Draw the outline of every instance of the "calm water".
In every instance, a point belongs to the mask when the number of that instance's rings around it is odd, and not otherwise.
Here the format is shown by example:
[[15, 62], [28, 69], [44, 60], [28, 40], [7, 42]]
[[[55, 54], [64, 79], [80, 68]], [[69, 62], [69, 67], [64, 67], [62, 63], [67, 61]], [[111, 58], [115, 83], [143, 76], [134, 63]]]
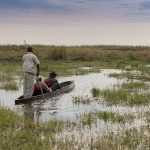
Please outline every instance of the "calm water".
[[[94, 110], [108, 110], [112, 111], [115, 110], [124, 111], [129, 108], [124, 106], [118, 106], [120, 107], [114, 106], [108, 106], [104, 104], [99, 104], [95, 102], [90, 103], [92, 104], [81, 105], [77, 105], [73, 104], [72, 99], [73, 96], [85, 96], [92, 97], [90, 91], [93, 87], [97, 87], [102, 89], [105, 88], [110, 88], [114, 86], [116, 84], [120, 84], [126, 80], [119, 80], [115, 78], [109, 78], [108, 75], [110, 73], [117, 72], [121, 72], [121, 70], [109, 69], [105, 69], [98, 73], [93, 73], [85, 75], [72, 76], [68, 77], [60, 77], [58, 78], [59, 82], [67, 81], [70, 80], [74, 80], [75, 82], [75, 88], [72, 92], [50, 99], [45, 102], [41, 101], [35, 102], [29, 105], [23, 105], [15, 106], [15, 99], [21, 95], [22, 93], [22, 85], [19, 91], [13, 91], [15, 92], [10, 91], [0, 90], [0, 97], [1, 105], [3, 105], [16, 110], [22, 113], [27, 117], [31, 117], [35, 119], [39, 119], [44, 121], [52, 118], [63, 119], [75, 120], [77, 115], [78, 114]], [[130, 108], [130, 112], [131, 111], [134, 111], [134, 108]], [[82, 69], [86, 69], [88, 68], [84, 68]]]

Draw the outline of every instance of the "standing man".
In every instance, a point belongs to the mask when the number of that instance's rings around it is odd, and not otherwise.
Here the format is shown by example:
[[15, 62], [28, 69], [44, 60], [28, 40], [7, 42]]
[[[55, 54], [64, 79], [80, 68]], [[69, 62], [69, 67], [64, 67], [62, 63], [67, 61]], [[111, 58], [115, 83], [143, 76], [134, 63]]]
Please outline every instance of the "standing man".
[[27, 50], [27, 54], [24, 55], [22, 60], [23, 64], [24, 79], [23, 88], [23, 94], [24, 98], [28, 98], [32, 96], [34, 89], [34, 81], [35, 75], [38, 76], [39, 76], [40, 69], [39, 65], [40, 63], [37, 57], [33, 54], [33, 50], [32, 47], [28, 47]]

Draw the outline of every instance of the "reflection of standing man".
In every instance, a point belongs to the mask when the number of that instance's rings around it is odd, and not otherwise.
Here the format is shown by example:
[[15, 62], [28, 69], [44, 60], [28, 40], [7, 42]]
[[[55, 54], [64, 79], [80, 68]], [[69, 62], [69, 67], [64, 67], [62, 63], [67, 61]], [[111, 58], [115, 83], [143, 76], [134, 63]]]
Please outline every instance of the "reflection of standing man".
[[27, 54], [24, 55], [22, 60], [23, 64], [24, 79], [23, 88], [23, 94], [24, 98], [27, 98], [32, 96], [34, 88], [34, 79], [35, 75], [39, 76], [39, 63], [40, 65], [38, 58], [33, 54], [33, 50], [32, 47], [28, 47], [27, 50]]

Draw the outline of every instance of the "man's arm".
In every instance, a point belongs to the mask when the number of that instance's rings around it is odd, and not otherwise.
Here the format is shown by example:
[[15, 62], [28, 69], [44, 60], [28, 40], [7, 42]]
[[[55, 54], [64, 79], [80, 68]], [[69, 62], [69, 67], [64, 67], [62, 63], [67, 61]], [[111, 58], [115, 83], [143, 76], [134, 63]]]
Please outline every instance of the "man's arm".
[[37, 71], [36, 76], [39, 76], [40, 72], [40, 66], [41, 65], [37, 64]]
[[48, 92], [46, 93], [50, 93], [51, 95], [52, 91], [49, 87], [48, 89], [48, 86], [44, 83], [42, 82], [43, 88], [44, 89]]

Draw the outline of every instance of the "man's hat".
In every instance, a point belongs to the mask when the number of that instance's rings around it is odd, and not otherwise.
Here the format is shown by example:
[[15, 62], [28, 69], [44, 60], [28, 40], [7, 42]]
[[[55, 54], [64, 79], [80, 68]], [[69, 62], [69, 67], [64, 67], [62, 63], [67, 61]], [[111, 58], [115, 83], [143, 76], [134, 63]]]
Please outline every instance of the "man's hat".
[[58, 75], [54, 72], [56, 71], [51, 71], [49, 75], [52, 76], [56, 76]]

